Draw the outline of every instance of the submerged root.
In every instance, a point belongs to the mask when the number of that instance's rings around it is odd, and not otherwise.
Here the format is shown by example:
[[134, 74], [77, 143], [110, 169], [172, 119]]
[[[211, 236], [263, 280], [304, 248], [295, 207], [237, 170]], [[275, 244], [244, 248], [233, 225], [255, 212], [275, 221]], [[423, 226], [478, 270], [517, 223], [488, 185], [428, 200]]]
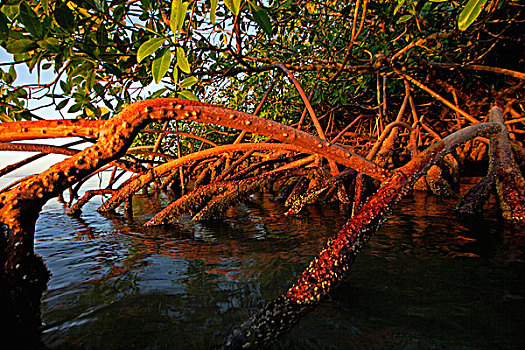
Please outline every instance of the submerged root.
[[434, 164], [458, 145], [484, 132], [494, 132], [499, 131], [499, 127], [493, 124], [489, 125], [478, 124], [478, 125], [463, 129], [434, 144], [395, 172], [388, 180], [382, 183], [378, 191], [370, 197], [348, 222], [343, 227], [340, 232], [329, 240], [324, 248], [313, 260], [290, 289], [278, 298], [271, 302], [263, 309], [242, 325], [234, 329], [223, 344], [223, 348], [230, 349], [241, 349], [257, 347], [286, 332], [291, 326], [297, 322], [299, 317], [314, 307], [323, 297], [327, 296], [352, 265], [361, 250], [395, 206], [412, 187], [417, 180]]
[[490, 195], [491, 190], [493, 189], [494, 179], [493, 175], [489, 173], [489, 174], [480, 179], [475, 185], [471, 187], [467, 193], [463, 196], [456, 206], [456, 209], [459, 214], [469, 216], [478, 214], [482, 212], [484, 205], [488, 199]]
[[202, 210], [193, 217], [193, 220], [206, 220], [218, 218], [224, 215], [227, 210], [235, 204], [239, 203], [249, 195], [262, 189], [270, 187], [276, 179], [283, 179], [294, 176], [302, 176], [310, 172], [306, 169], [289, 169], [287, 170], [277, 171], [260, 175], [243, 180], [234, 182], [231, 186], [230, 190], [222, 194], [208, 203]]
[[330, 189], [334, 189], [336, 185], [337, 199], [343, 203], [348, 203], [349, 199], [346, 193], [343, 182], [356, 173], [352, 169], [348, 169], [340, 174], [330, 178], [314, 186], [303, 193], [296, 196], [295, 200], [289, 204], [289, 209], [284, 215], [296, 215], [303, 209], [305, 205], [317, 201], [322, 193]]
[[508, 134], [508, 130], [503, 121], [503, 117], [501, 111], [498, 107], [493, 107], [490, 112], [490, 121], [497, 123], [501, 128], [500, 133], [490, 136], [490, 172], [494, 172], [496, 190], [502, 212], [502, 216], [506, 219], [521, 224], [525, 224], [525, 180], [514, 160], [509, 142]]

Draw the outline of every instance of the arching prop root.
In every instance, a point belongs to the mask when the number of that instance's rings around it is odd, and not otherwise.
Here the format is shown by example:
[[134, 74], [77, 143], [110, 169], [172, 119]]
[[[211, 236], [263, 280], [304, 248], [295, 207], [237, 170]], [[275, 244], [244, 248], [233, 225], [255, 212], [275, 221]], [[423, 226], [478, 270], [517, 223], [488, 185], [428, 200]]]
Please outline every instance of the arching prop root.
[[504, 123], [501, 111], [498, 107], [493, 107], [490, 112], [490, 121], [501, 126], [501, 131], [490, 136], [489, 155], [489, 168], [487, 174], [482, 178], [473, 186], [469, 190], [461, 199], [455, 209], [461, 214], [469, 216], [481, 213], [484, 205], [494, 187], [495, 188], [499, 204], [503, 218], [521, 225], [525, 224], [525, 180], [514, 159], [506, 125]]
[[499, 125], [502, 129], [499, 133], [490, 136], [490, 158], [489, 172], [494, 174], [496, 190], [503, 217], [516, 223], [525, 224], [525, 180], [514, 160], [509, 142], [508, 134], [508, 130], [504, 123], [501, 110], [497, 107], [493, 107], [490, 112], [490, 121]]
[[157, 214], [144, 225], [148, 226], [152, 226], [165, 224], [171, 222], [177, 217], [184, 214], [195, 214], [193, 220], [204, 220], [213, 218], [218, 216], [225, 212], [225, 210], [239, 201], [244, 197], [265, 187], [271, 186], [274, 182], [292, 177], [305, 175], [308, 171], [307, 169], [287, 169], [289, 170], [276, 171], [263, 174], [242, 180], [237, 180], [218, 182], [203, 186], [179, 198]]
[[[129, 106], [118, 115], [106, 121], [78, 120], [47, 120], [0, 123], [0, 142], [48, 138], [81, 137], [96, 139], [96, 143], [77, 153], [37, 175], [32, 176], [7, 189], [0, 194], [0, 224], [3, 232], [0, 236], [0, 294], [5, 297], [0, 300], [0, 310], [5, 310], [3, 317], [20, 333], [26, 333], [32, 339], [40, 322], [40, 299], [47, 283], [48, 273], [44, 263], [33, 253], [35, 226], [40, 210], [48, 200], [59, 195], [65, 190], [102, 167], [122, 157], [129, 148], [136, 135], [149, 123], [173, 120], [184, 120], [207, 123], [245, 130], [283, 142], [274, 147], [300, 152], [315, 154], [338, 160], [341, 164], [355, 168], [379, 180], [387, 179], [390, 172], [346, 149], [312, 135], [273, 121], [230, 109], [192, 101], [175, 99], [155, 99], [139, 102]], [[212, 149], [217, 155], [225, 151], [220, 147]], [[182, 157], [171, 162], [181, 161], [180, 165], [189, 160]], [[121, 200], [129, 198], [128, 192]], [[253, 149], [252, 145], [243, 150]], [[200, 153], [195, 159], [202, 158]], [[148, 173], [142, 176], [154, 176]]]
[[324, 191], [335, 188], [337, 192], [337, 199], [343, 203], [348, 203], [349, 199], [348, 199], [344, 185], [344, 181], [355, 174], [355, 170], [349, 169], [337, 175], [323, 181], [300, 194], [295, 197], [294, 200], [288, 203], [289, 209], [284, 215], [296, 215], [303, 209], [306, 204], [316, 201]]
[[370, 197], [348, 222], [343, 227], [340, 232], [329, 240], [325, 247], [309, 265], [292, 287], [280, 297], [271, 302], [263, 309], [242, 325], [234, 329], [221, 346], [226, 349], [243, 349], [260, 346], [274, 339], [289, 330], [292, 325], [296, 323], [301, 315], [309, 311], [324, 297], [328, 295], [337, 282], [343, 278], [343, 274], [350, 268], [362, 248], [390, 213], [394, 207], [412, 187], [417, 180], [434, 164], [460, 144], [481, 134], [499, 132], [500, 126], [493, 123], [486, 123], [468, 127], [457, 132], [434, 144], [404, 166], [395, 171], [391, 177], [383, 183], [376, 193]]

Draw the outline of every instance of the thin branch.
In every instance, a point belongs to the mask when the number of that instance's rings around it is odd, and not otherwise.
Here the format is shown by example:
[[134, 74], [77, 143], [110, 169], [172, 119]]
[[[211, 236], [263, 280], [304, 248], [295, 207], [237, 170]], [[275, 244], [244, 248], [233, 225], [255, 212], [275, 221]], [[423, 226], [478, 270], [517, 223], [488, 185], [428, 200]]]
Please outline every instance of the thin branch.
[[465, 69], [483, 71], [491, 72], [511, 76], [525, 81], [525, 73], [507, 69], [495, 67], [479, 65], [475, 65], [465, 64], [466, 65], [459, 64], [445, 63], [433, 62], [429, 62], [430, 66], [435, 67], [449, 69]]
[[478, 123], [480, 122], [470, 115], [441, 96], [420, 82], [408, 75], [395, 68], [392, 69], [400, 76], [415, 85], [443, 103], [447, 106], [461, 115], [474, 124]]

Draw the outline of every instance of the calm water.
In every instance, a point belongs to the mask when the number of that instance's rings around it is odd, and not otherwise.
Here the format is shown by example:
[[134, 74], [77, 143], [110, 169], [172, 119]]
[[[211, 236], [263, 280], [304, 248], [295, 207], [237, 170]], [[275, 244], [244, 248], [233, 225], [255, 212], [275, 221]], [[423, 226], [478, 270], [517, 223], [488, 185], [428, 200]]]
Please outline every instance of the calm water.
[[[285, 218], [282, 205], [266, 195], [252, 198], [251, 202], [231, 210], [223, 221], [207, 224], [190, 222], [187, 218], [169, 227], [145, 228], [141, 225], [167, 203], [165, 198], [135, 197], [134, 222], [126, 221], [123, 216], [103, 216], [95, 212], [102, 199], [98, 196], [86, 206], [80, 219], [66, 216], [66, 207], [54, 199], [45, 206], [37, 223], [36, 250], [45, 260], [52, 276], [43, 300], [44, 343], [52, 349], [207, 349], [221, 341], [233, 326], [243, 322], [255, 311], [287, 289], [329, 237], [338, 231], [346, 221], [337, 206], [310, 207], [300, 218]], [[302, 319], [290, 334], [272, 345], [277, 349], [525, 349], [525, 294], [524, 233], [498, 220], [494, 203], [487, 207], [487, 216], [468, 223], [456, 221], [453, 210], [455, 200], [416, 194], [405, 199], [368, 245], [344, 280], [329, 299], [322, 302], [317, 309]]]

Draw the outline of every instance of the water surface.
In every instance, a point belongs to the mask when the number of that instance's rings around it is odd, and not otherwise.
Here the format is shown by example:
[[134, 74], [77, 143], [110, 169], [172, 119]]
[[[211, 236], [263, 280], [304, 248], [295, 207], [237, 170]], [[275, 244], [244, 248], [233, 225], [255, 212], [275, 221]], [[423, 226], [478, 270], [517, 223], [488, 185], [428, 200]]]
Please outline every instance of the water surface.
[[[300, 217], [284, 217], [284, 207], [269, 195], [260, 195], [229, 211], [225, 220], [207, 223], [196, 223], [184, 218], [171, 226], [146, 228], [141, 225], [169, 202], [166, 197], [135, 196], [133, 221], [126, 220], [123, 215], [102, 216], [95, 210], [103, 202], [99, 196], [86, 205], [80, 218], [66, 216], [67, 206], [55, 200], [50, 201], [44, 208], [37, 223], [35, 250], [44, 258], [52, 274], [42, 303], [43, 341], [50, 349], [208, 349], [221, 341], [230, 330], [288, 288], [330, 237], [338, 231], [346, 220], [338, 205], [311, 206]], [[439, 198], [417, 193], [406, 198], [358, 257], [357, 262], [330, 298], [324, 301], [286, 336], [271, 346], [278, 349], [525, 349], [525, 298], [523, 233], [499, 220], [494, 202], [487, 206], [486, 215], [467, 222], [457, 221], [453, 209], [456, 200]]]

